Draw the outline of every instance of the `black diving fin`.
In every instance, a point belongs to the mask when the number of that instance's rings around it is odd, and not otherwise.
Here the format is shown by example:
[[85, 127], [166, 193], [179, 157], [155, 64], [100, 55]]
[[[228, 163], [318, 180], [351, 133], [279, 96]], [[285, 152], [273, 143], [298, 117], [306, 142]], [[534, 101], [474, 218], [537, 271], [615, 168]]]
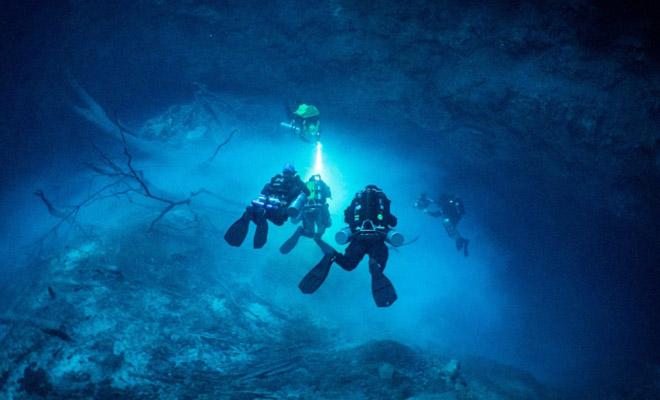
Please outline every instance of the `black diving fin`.
[[307, 274], [302, 280], [299, 285], [301, 292], [305, 294], [310, 294], [315, 292], [327, 278], [331, 265], [334, 259], [335, 254], [326, 254], [320, 262], [311, 270]]
[[398, 297], [392, 284], [379, 268], [372, 268], [372, 292], [375, 302], [378, 307], [388, 307], [396, 301]]
[[314, 240], [316, 244], [320, 247], [324, 254], [334, 254], [337, 252], [334, 248], [324, 241], [319, 237], [315, 236], [313, 240]]
[[299, 239], [302, 234], [302, 229], [298, 228], [294, 233], [288, 240], [283, 243], [279, 250], [282, 254], [288, 254], [297, 244]]
[[253, 241], [253, 246], [255, 249], [259, 249], [263, 247], [267, 241], [268, 229], [268, 224], [267, 220], [265, 216], [262, 215], [257, 218], [256, 223], [257, 227]]
[[230, 245], [236, 247], [240, 247], [245, 239], [248, 233], [250, 219], [245, 213], [242, 217], [232, 224], [225, 234], [224, 237], [225, 241]]

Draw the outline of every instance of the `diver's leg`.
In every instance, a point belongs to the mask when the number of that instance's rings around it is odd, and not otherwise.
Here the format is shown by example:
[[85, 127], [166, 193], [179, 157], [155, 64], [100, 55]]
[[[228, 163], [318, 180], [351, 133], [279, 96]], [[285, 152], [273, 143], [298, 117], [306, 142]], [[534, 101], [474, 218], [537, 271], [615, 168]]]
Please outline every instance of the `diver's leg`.
[[299, 288], [302, 293], [310, 294], [316, 291], [326, 279], [335, 256], [335, 254], [325, 254], [321, 261], [311, 270], [304, 277], [299, 284]]
[[302, 227], [298, 227], [294, 233], [288, 240], [283, 243], [279, 250], [283, 254], [287, 254], [297, 245], [298, 241], [301, 236], [303, 232], [303, 228]]
[[326, 215], [328, 212], [327, 207], [327, 203], [325, 208], [320, 209], [322, 210], [317, 211], [315, 221], [316, 226], [316, 230], [315, 237], [317, 238], [321, 238], [331, 223], [329, 219], [330, 218], [326, 219]]
[[449, 218], [444, 218], [442, 221], [444, 227], [449, 237], [455, 240], [461, 237], [457, 230], [455, 225], [453, 224]]
[[323, 225], [318, 225], [316, 231], [316, 232], [314, 235], [315, 238], [319, 238], [320, 239], [322, 237], [326, 230], [326, 227]]
[[373, 244], [369, 252], [369, 268], [372, 278], [372, 295], [378, 307], [387, 307], [394, 303], [397, 299], [397, 294], [391, 282], [383, 273], [387, 261], [388, 253], [387, 246], [382, 242]]
[[457, 251], [459, 251], [463, 250], [464, 256], [465, 257], [469, 256], [468, 255], [468, 248], [469, 240], [465, 238], [461, 237], [459, 237], [456, 241], [456, 245]]
[[265, 244], [267, 240], [268, 230], [268, 220], [265, 213], [263, 212], [256, 216], [255, 223], [257, 227], [253, 241], [253, 247], [256, 249], [262, 248]]
[[308, 209], [304, 209], [303, 212], [302, 223], [301, 228], [302, 226], [302, 235], [310, 238], [314, 238], [314, 227], [315, 213]]
[[323, 208], [321, 213], [322, 215], [322, 223], [326, 228], [331, 226], [332, 222], [329, 211], [329, 207], [326, 203]]
[[379, 240], [371, 244], [368, 252], [370, 260], [372, 259], [376, 261], [376, 262], [380, 267], [381, 272], [384, 271], [389, 255], [389, 250], [387, 246], [383, 240]]
[[350, 243], [346, 249], [345, 254], [336, 253], [334, 261], [344, 269], [348, 271], [354, 270], [360, 262], [368, 250], [365, 245], [364, 241], [358, 237], [355, 237]]
[[366, 252], [359, 240], [353, 240], [346, 250], [346, 255], [343, 255], [330, 247], [329, 251], [324, 251], [324, 256], [320, 262], [303, 278], [299, 285], [300, 290], [306, 294], [312, 293], [317, 290], [327, 277], [330, 268], [333, 262], [337, 262], [341, 267], [349, 271], [354, 269], [360, 261]]
[[443, 218], [443, 225], [449, 237], [455, 240], [455, 244], [458, 252], [459, 251], [463, 250], [465, 258], [468, 256], [467, 245], [468, 247], [469, 240], [462, 237], [458, 231], [455, 222], [447, 218]]
[[335, 249], [326, 242], [324, 241], [319, 237], [315, 236], [313, 240], [314, 240], [316, 244], [320, 247], [324, 254], [330, 254], [334, 255], [335, 254], [339, 254]]

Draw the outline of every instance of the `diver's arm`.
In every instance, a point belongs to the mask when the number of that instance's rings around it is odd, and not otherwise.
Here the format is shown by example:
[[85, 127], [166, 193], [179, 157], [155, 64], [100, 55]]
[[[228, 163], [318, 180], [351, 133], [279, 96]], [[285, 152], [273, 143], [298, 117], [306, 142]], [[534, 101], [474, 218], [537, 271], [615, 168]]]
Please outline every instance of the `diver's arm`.
[[261, 194], [267, 195], [271, 193], [272, 185], [275, 181], [280, 175], [278, 174], [271, 178], [270, 182], [265, 185], [261, 192]]
[[356, 200], [354, 199], [351, 203], [344, 211], [344, 222], [350, 225], [355, 222], [353, 220], [354, 218], [354, 212]]
[[288, 121], [293, 120], [293, 112], [288, 102], [284, 101], [284, 105]]
[[325, 193], [325, 197], [329, 199], [333, 198], [332, 197], [332, 195], [330, 187], [324, 182], [323, 183], [323, 189]]
[[389, 219], [388, 224], [389, 226], [394, 227], [397, 225], [398, 221], [397, 217], [390, 213], [389, 215]]
[[433, 217], [441, 217], [445, 214], [441, 211], [435, 211], [437, 212], [427, 211], [425, 208], [424, 212], [428, 215], [432, 216]]
[[312, 195], [311, 194], [311, 192], [307, 186], [301, 179], [298, 175], [296, 184], [298, 188], [299, 187], [301, 192], [305, 193], [308, 196]]

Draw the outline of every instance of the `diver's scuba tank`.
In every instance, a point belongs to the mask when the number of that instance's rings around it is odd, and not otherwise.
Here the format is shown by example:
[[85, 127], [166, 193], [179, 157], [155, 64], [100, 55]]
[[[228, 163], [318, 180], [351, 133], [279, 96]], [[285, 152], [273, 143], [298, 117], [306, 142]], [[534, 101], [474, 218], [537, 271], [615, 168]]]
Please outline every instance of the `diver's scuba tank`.
[[292, 224], [297, 225], [302, 219], [302, 213], [300, 213], [296, 216], [290, 217], [290, 221]]
[[346, 227], [336, 233], [335, 238], [336, 242], [341, 245], [346, 244], [350, 239], [352, 235], [352, 232], [350, 227]]
[[402, 245], [404, 241], [404, 239], [403, 235], [392, 229], [387, 233], [385, 241], [395, 247], [398, 247]]
[[[404, 238], [402, 234], [392, 229], [390, 229], [385, 238], [386, 242], [395, 247], [401, 246], [404, 242]], [[335, 234], [335, 240], [339, 245], [343, 245], [347, 243], [352, 238], [353, 234], [350, 227], [346, 227]]]
[[302, 191], [290, 205], [287, 210], [289, 217], [295, 217], [299, 215], [302, 209], [305, 204], [307, 197], [307, 195], [303, 192]]

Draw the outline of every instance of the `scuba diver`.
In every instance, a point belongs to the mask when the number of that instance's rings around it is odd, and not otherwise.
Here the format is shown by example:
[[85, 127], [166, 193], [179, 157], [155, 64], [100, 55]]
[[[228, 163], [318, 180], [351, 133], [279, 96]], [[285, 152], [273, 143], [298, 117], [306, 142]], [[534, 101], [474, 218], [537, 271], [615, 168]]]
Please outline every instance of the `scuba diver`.
[[300, 104], [296, 110], [297, 111], [292, 112], [289, 106], [285, 103], [287, 115], [289, 122], [283, 122], [279, 125], [289, 129], [302, 140], [309, 143], [317, 143], [320, 139], [320, 129], [319, 111], [314, 105]]
[[331, 264], [335, 262], [348, 272], [355, 269], [365, 255], [369, 255], [369, 268], [372, 278], [372, 295], [378, 307], [388, 307], [396, 301], [397, 295], [389, 279], [383, 273], [388, 259], [389, 251], [385, 241], [394, 246], [400, 246], [403, 242], [403, 236], [392, 229], [397, 223], [397, 219], [390, 211], [390, 201], [386, 196], [383, 191], [374, 185], [368, 185], [365, 189], [357, 193], [349, 206], [344, 212], [344, 221], [350, 226], [338, 232], [335, 238], [340, 245], [350, 242], [343, 255], [329, 246], [325, 246], [323, 259], [303, 278], [299, 285], [300, 290], [307, 295], [317, 290], [327, 277]]
[[255, 222], [256, 230], [253, 244], [255, 249], [263, 247], [267, 240], [268, 230], [268, 220], [280, 227], [290, 217], [298, 216], [306, 198], [310, 194], [309, 190], [297, 174], [292, 164], [286, 164], [283, 168], [282, 174], [277, 174], [262, 190], [258, 198], [252, 201], [243, 214], [225, 233], [224, 238], [230, 246], [240, 247], [247, 235], [250, 221]]
[[[461, 199], [452, 195], [442, 194], [439, 198], [437, 202], [427, 197], [423, 192], [414, 204], [414, 207], [433, 217], [443, 217], [442, 223], [449, 237], [455, 240], [457, 251], [463, 250], [464, 256], [468, 257], [468, 248], [469, 240], [461, 236], [456, 227], [457, 224], [465, 212], [464, 205]], [[429, 210], [432, 205], [436, 205], [437, 211], [431, 211]]]
[[315, 174], [310, 177], [306, 185], [310, 193], [306, 200], [306, 202], [298, 216], [291, 221], [295, 223], [302, 221], [302, 225], [298, 227], [294, 233], [280, 248], [281, 254], [287, 254], [297, 245], [298, 239], [302, 236], [313, 238], [323, 250], [324, 246], [319, 241], [327, 228], [331, 226], [331, 221], [327, 199], [331, 199], [331, 191], [329, 186], [324, 182], [319, 174]]

